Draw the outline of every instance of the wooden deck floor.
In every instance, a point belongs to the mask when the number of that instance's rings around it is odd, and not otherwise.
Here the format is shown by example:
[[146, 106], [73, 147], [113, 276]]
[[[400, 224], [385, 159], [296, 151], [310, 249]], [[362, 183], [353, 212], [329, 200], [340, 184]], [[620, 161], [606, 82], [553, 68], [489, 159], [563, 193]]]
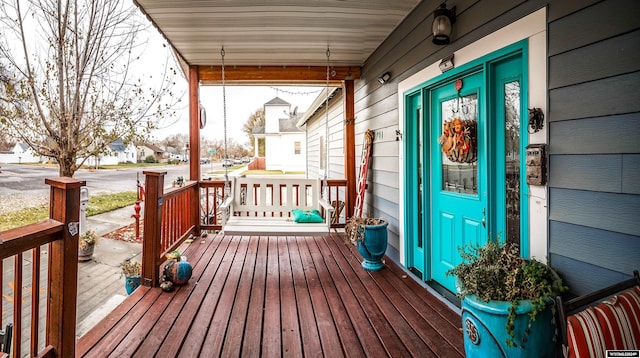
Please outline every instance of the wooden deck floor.
[[360, 267], [359, 257], [352, 245], [344, 245], [341, 235], [334, 233], [324, 237], [234, 237], [219, 235], [191, 243], [184, 251], [195, 272], [188, 284], [171, 293], [141, 286], [106, 318], [78, 341], [77, 355], [89, 357], [179, 357], [258, 357], [301, 356], [352, 357], [464, 356], [459, 315], [429, 293], [391, 262], [376, 274], [365, 271]]

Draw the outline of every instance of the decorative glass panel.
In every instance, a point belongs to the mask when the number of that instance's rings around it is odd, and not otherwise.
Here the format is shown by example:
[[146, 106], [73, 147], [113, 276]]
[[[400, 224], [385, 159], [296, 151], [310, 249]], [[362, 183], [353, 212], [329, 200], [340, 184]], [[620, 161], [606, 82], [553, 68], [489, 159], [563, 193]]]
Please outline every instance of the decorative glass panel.
[[440, 142], [442, 151], [442, 190], [447, 191], [472, 195], [477, 195], [478, 188], [477, 147], [477, 110], [478, 102], [477, 93], [441, 102], [442, 117]]
[[326, 151], [325, 147], [326, 145], [324, 136], [320, 136], [319, 140], [320, 148], [320, 158], [319, 156], [320, 163], [320, 167], [321, 171], [326, 170]]
[[507, 243], [520, 244], [520, 83], [517, 81], [505, 83], [504, 89], [505, 95], [505, 123], [506, 181], [506, 195]]

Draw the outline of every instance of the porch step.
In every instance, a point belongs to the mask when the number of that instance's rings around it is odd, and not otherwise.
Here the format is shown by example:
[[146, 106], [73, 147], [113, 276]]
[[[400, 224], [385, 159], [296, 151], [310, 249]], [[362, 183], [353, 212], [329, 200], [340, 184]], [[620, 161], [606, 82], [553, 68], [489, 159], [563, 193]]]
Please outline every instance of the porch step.
[[76, 331], [76, 336], [81, 337], [98, 323], [110, 313], [122, 302], [123, 302], [126, 296], [117, 294], [111, 297], [103, 304], [92, 312], [83, 320], [77, 324]]

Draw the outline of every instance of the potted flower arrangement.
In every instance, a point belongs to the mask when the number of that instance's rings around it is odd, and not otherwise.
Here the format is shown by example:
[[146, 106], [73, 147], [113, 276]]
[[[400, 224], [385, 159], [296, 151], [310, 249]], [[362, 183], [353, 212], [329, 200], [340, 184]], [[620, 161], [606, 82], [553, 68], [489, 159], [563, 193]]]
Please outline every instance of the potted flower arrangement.
[[387, 230], [388, 222], [382, 218], [360, 217], [353, 216], [347, 220], [345, 227], [346, 240], [354, 244], [363, 258], [361, 265], [365, 270], [374, 271], [378, 271], [384, 267], [384, 263], [382, 260], [387, 248], [388, 237]]
[[94, 251], [95, 246], [100, 238], [94, 231], [90, 230], [80, 236], [79, 244], [78, 257], [78, 261], [88, 261], [92, 258]]
[[481, 246], [468, 245], [460, 249], [463, 262], [446, 273], [457, 276], [458, 294], [462, 299], [462, 326], [464, 338], [465, 352], [468, 357], [505, 356], [512, 357], [554, 357], [556, 352], [555, 338], [557, 334], [555, 315], [554, 297], [566, 289], [557, 273], [548, 266], [535, 260], [520, 258], [518, 245], [511, 245], [494, 239]]
[[142, 267], [140, 263], [136, 261], [132, 261], [129, 259], [125, 259], [121, 264], [122, 273], [125, 277], [125, 286], [127, 294], [131, 294], [141, 283], [141, 279]]

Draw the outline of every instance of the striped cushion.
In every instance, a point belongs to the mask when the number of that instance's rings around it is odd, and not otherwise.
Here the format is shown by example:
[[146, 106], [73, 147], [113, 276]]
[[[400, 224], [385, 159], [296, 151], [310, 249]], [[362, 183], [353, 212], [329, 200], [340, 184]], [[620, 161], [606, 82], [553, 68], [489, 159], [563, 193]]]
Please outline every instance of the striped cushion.
[[604, 357], [607, 349], [621, 350], [626, 349], [638, 349], [640, 345], [640, 287], [635, 286], [595, 306], [584, 310], [568, 317], [567, 326], [569, 357]]

